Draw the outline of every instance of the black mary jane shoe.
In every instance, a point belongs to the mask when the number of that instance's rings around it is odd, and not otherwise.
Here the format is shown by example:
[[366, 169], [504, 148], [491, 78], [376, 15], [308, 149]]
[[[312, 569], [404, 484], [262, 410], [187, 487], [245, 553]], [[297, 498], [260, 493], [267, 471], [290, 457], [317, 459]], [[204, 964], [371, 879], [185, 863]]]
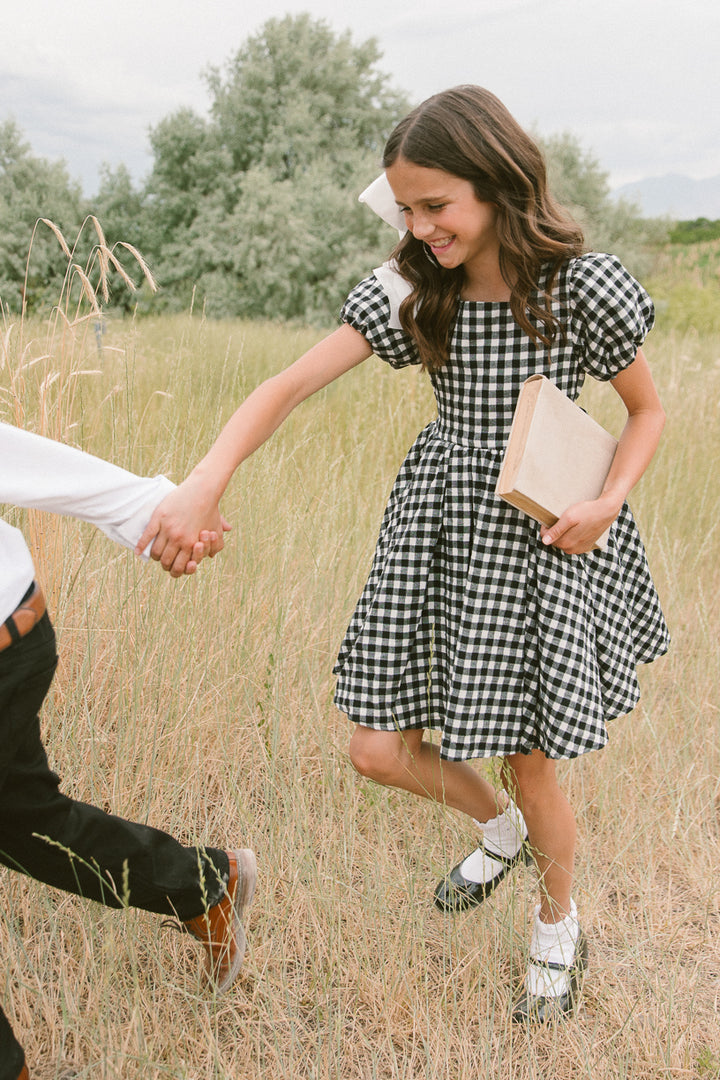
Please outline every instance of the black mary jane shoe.
[[524, 841], [517, 853], [513, 856], [504, 856], [489, 849], [484, 849], [487, 856], [504, 865], [490, 881], [474, 882], [465, 878], [461, 872], [461, 868], [465, 860], [454, 867], [448, 876], [437, 885], [434, 894], [434, 901], [437, 907], [444, 912], [458, 912], [480, 904], [489, 897], [511, 869], [521, 863], [528, 862], [530, 857], [526, 841]]
[[526, 990], [513, 1006], [512, 1021], [523, 1024], [548, 1023], [572, 1015], [576, 1007], [580, 989], [588, 960], [588, 942], [581, 929], [575, 948], [575, 956], [572, 966], [549, 962], [541, 965], [555, 971], [569, 971], [569, 986], [566, 992], [557, 996], [532, 995]]

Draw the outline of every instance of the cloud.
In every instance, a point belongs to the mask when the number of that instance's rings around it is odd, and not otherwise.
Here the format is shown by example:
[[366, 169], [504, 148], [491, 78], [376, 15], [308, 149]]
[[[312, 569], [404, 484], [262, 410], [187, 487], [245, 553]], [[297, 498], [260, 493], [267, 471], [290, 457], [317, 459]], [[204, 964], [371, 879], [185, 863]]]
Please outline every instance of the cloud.
[[671, 170], [699, 177], [718, 171], [720, 76], [716, 45], [720, 37], [720, 9], [715, 0], [695, 0], [690, 8], [670, 0], [604, 0], [603, 4], [568, 0], [429, 0], [411, 9], [381, 0], [265, 0], [261, 6], [246, 0], [125, 0], [121, 6], [76, 0], [70, 5], [48, 4], [46, 0], [23, 0], [22, 17], [5, 23], [0, 93], [37, 154], [67, 159], [71, 175], [80, 176], [87, 191], [95, 189], [100, 163], [124, 161], [137, 178], [150, 168], [148, 128], [170, 113], [188, 106], [204, 114], [209, 102], [202, 74], [211, 65], [221, 67], [268, 18], [307, 11], [325, 20], [338, 32], [350, 30], [356, 43], [375, 35], [384, 54], [379, 67], [415, 101], [457, 82], [478, 82], [497, 93], [523, 124], [545, 134], [571, 130], [618, 182]]

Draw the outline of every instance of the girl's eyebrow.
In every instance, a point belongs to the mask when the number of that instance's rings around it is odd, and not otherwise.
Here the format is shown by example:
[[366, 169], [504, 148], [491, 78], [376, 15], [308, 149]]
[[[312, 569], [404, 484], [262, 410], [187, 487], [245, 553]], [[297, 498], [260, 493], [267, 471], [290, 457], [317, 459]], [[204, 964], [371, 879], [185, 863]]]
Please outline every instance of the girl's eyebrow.
[[[422, 203], [431, 204], [447, 202], [450, 196], [444, 195], [436, 197], [432, 196], [425, 196], [415, 201]], [[396, 200], [396, 203], [400, 208], [409, 204], [400, 200]]]

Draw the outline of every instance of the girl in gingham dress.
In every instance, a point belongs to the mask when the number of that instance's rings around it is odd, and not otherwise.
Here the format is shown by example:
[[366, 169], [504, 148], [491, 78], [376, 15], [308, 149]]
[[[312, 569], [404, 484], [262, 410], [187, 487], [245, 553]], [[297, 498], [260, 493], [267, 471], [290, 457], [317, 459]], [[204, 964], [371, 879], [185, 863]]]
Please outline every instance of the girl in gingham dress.
[[[372, 568], [338, 656], [336, 702], [355, 724], [349, 756], [361, 775], [444, 803], [469, 815], [479, 827], [479, 845], [435, 888], [435, 904], [448, 913], [484, 901], [515, 864], [533, 859], [541, 889], [531, 937], [526, 985], [512, 1012], [518, 1022], [544, 1021], [573, 1010], [588, 951], [571, 894], [575, 841], [574, 814], [556, 779], [555, 762], [605, 746], [608, 721], [633, 709], [639, 697], [635, 668], [667, 651], [668, 634], [635, 524], [625, 500], [656, 450], [665, 417], [640, 346], [653, 321], [653, 303], [614, 256], [583, 253], [581, 233], [550, 198], [540, 151], [492, 94], [468, 85], [433, 96], [400, 123], [386, 144], [383, 175], [362, 197], [403, 234], [391, 261], [353, 289], [342, 310], [342, 326], [281, 374], [263, 383], [235, 413], [210, 451], [149, 526], [141, 545], [158, 532], [152, 555], [178, 574], [201, 527], [222, 531], [217, 504], [236, 466], [274, 431], [297, 404], [373, 354], [395, 367], [419, 363], [427, 369], [435, 391], [439, 416], [418, 436], [400, 471], [387, 504]], [[612, 382], [629, 415], [601, 497], [571, 507], [552, 528], [541, 527], [493, 494], [521, 383], [537, 371], [545, 374], [575, 400], [587, 375]], [[478, 757], [501, 757], [504, 790], [498, 792], [468, 762]], [[594, 550], [594, 542], [611, 525], [608, 550]]]

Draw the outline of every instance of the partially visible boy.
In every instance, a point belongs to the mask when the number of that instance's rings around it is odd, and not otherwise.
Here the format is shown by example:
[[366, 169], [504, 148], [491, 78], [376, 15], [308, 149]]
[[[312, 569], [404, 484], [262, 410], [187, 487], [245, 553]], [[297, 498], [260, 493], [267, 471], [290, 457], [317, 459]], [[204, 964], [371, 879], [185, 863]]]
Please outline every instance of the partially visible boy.
[[[251, 850], [185, 847], [162, 831], [112, 815], [61, 794], [59, 777], [50, 769], [40, 735], [39, 710], [51, 684], [57, 663], [55, 636], [34, 571], [31, 555], [20, 531], [0, 518], [0, 863], [43, 882], [112, 907], [132, 906], [179, 919], [185, 929], [204, 944], [208, 974], [219, 994], [228, 989], [239, 972], [246, 946], [241, 914], [252, 899], [256, 880], [256, 858]], [[156, 506], [174, 486], [164, 477], [142, 478], [81, 451], [0, 422], [0, 503], [72, 516], [94, 524], [119, 544], [134, 549]], [[29, 1076], [23, 1050], [0, 1009], [0, 1080], [25, 1080]], [[211, 531], [201, 534], [183, 571], [192, 574], [201, 558], [222, 548], [222, 537]]]

